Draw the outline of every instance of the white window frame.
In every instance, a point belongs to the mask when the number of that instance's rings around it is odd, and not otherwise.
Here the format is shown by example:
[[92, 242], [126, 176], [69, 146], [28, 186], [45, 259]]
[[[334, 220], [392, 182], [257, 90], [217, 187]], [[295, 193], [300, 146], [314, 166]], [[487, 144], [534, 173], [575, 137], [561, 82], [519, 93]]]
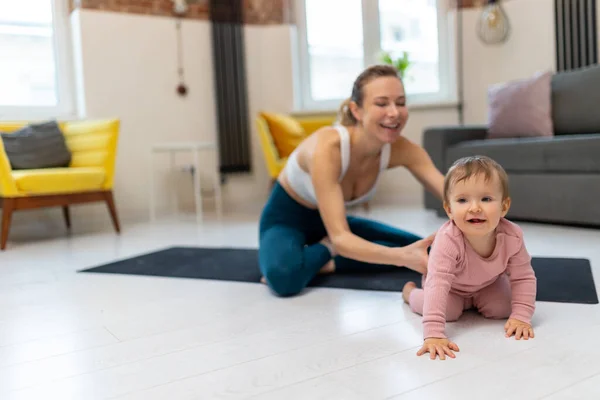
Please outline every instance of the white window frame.
[[[439, 67], [440, 90], [436, 93], [419, 93], [415, 94], [407, 93], [407, 103], [409, 107], [414, 106], [443, 105], [456, 103], [457, 99], [455, 58], [454, 53], [455, 49], [454, 42], [456, 37], [454, 29], [455, 10], [451, 10], [448, 0], [437, 0]], [[305, 4], [305, 0], [296, 0], [296, 30], [292, 37], [292, 46], [294, 69], [295, 112], [327, 111], [337, 110], [344, 99], [334, 99], [323, 101], [314, 101], [311, 96], [310, 60], [308, 48]], [[380, 64], [378, 57], [381, 52], [380, 46], [379, 7], [378, 1], [370, 0], [362, 0], [363, 24], [364, 66]], [[351, 83], [349, 83], [348, 95], [350, 95]]]
[[53, 106], [8, 106], [0, 105], [0, 120], [31, 120], [54, 119], [66, 119], [74, 117], [76, 114], [74, 96], [74, 87], [71, 45], [70, 24], [68, 0], [52, 0], [54, 50], [57, 91], [57, 105]]

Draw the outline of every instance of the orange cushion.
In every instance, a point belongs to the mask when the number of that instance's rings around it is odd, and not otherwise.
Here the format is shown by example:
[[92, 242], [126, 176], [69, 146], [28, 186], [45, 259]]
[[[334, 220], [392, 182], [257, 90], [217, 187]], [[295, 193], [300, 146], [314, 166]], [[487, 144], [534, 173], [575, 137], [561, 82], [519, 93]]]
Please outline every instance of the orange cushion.
[[262, 112], [260, 115], [266, 120], [275, 145], [277, 147], [280, 157], [288, 157], [299, 144], [305, 139], [307, 135], [304, 129], [297, 120], [285, 115], [273, 113]]

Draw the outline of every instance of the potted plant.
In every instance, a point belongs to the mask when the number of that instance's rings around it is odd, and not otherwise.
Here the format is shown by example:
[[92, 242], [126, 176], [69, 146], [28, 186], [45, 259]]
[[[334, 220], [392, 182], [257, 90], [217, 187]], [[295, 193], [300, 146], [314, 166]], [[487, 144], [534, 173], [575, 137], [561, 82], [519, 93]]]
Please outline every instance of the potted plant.
[[399, 76], [404, 79], [406, 75], [406, 70], [409, 68], [410, 64], [408, 53], [404, 51], [401, 57], [393, 58], [390, 52], [383, 52], [381, 55], [381, 61], [386, 64], [394, 66], [398, 71]]

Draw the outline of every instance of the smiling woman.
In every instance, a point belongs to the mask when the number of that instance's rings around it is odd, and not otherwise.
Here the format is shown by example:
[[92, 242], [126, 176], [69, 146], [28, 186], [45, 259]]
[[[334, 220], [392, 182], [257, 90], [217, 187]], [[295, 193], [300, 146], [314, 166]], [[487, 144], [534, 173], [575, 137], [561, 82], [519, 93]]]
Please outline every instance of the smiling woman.
[[297, 295], [320, 272], [326, 273], [375, 268], [390, 265], [409, 268], [422, 273], [426, 268], [431, 237], [424, 239], [413, 234], [378, 222], [346, 215], [345, 207], [368, 201], [374, 195], [379, 177], [385, 170], [401, 166], [407, 168], [424, 186], [441, 200], [444, 176], [436, 169], [427, 153], [420, 146], [401, 136], [408, 119], [404, 86], [394, 67], [377, 65], [368, 68], [358, 75], [353, 85], [351, 98], [345, 101], [340, 109], [341, 124], [320, 129], [303, 141], [290, 156], [274, 187], [260, 219], [259, 261], [264, 280], [275, 293], [281, 296]]

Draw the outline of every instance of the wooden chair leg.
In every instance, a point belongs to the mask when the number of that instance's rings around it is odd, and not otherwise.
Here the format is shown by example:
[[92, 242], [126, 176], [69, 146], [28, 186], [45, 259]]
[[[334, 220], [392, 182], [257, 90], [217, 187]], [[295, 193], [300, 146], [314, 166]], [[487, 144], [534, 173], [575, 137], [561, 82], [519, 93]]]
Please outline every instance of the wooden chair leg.
[[108, 191], [106, 192], [105, 193], [105, 200], [107, 204], [111, 217], [113, 224], [114, 227], [117, 233], [120, 233], [120, 226], [119, 222], [116, 208], [112, 191]]
[[63, 206], [63, 213], [66, 225], [69, 230], [71, 227], [71, 222], [69, 208], [68, 206]]
[[4, 198], [2, 202], [2, 221], [0, 241], [0, 250], [5, 250], [9, 233], [11, 222], [12, 214], [14, 210], [16, 200], [11, 198]]

